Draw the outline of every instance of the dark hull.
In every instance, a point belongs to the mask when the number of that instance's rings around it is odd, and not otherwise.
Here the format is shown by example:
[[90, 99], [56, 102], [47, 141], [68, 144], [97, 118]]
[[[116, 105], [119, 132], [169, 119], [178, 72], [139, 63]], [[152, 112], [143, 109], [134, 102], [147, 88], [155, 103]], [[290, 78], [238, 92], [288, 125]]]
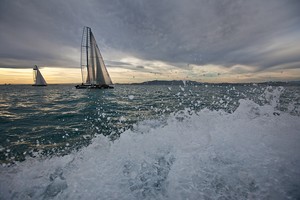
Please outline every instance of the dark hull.
[[81, 84], [83, 85], [76, 85], [75, 88], [78, 89], [113, 89], [114, 87], [107, 85], [85, 85]]
[[31, 85], [33, 86], [37, 86], [39, 87], [44, 86], [48, 86], [46, 85]]

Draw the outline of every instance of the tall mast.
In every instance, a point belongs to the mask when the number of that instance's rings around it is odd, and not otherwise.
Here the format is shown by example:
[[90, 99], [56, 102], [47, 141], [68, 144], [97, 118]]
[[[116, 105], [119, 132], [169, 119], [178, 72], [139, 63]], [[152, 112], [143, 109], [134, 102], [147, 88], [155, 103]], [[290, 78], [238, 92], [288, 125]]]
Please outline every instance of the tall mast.
[[82, 83], [84, 83], [84, 79], [83, 68], [82, 58], [83, 54], [82, 56], [83, 49], [83, 45], [82, 44], [83, 44], [84, 36], [84, 31], [85, 27], [83, 30], [83, 31], [81, 43], [81, 54], [80, 57], [81, 55], [80, 62], [81, 71], [82, 79]]
[[[86, 27], [87, 31], [86, 32], [86, 54], [87, 68], [87, 73], [89, 73], [88, 57], [88, 45], [89, 31], [89, 27]], [[90, 80], [89, 79], [89, 83], [91, 79], [90, 77], [90, 73], [89, 76], [88, 76]]]

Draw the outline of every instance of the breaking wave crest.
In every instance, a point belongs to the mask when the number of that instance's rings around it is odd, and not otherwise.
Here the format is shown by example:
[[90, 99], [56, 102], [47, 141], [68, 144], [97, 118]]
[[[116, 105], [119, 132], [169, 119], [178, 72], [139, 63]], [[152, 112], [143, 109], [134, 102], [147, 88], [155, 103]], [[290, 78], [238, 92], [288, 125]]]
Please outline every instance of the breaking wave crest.
[[122, 133], [119, 139], [112, 141], [101, 135], [95, 138], [89, 146], [65, 156], [59, 156], [45, 159], [31, 158], [9, 167], [1, 167], [0, 178], [0, 190], [2, 199], [240, 199], [300, 199], [300, 153], [300, 117], [276, 109], [276, 100], [281, 91], [280, 87], [271, 93], [266, 91], [267, 102], [263, 105], [259, 105], [250, 100], [239, 100], [239, 106], [233, 113], [204, 109], [198, 112], [187, 109], [171, 115], [163, 120], [145, 120], [135, 124], [133, 128]]

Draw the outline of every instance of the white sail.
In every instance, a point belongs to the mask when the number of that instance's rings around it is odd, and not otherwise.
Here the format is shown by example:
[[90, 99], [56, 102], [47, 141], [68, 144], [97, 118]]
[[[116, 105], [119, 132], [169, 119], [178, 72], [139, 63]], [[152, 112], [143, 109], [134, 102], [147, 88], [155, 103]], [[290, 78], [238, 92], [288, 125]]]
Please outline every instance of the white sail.
[[100, 85], [104, 84], [108, 85], [112, 84], [112, 82], [105, 65], [101, 54], [95, 39], [91, 31], [91, 45], [93, 54], [92, 56], [95, 72], [95, 80], [96, 84], [100, 84]]
[[84, 27], [81, 46], [81, 62], [82, 78], [83, 84], [92, 85], [111, 85], [112, 83], [111, 79], [109, 75], [97, 44], [94, 36], [91, 30], [92, 29], [88, 27]]
[[35, 65], [33, 68], [34, 72], [34, 86], [46, 86], [47, 84], [44, 78], [38, 68], [39, 67]]

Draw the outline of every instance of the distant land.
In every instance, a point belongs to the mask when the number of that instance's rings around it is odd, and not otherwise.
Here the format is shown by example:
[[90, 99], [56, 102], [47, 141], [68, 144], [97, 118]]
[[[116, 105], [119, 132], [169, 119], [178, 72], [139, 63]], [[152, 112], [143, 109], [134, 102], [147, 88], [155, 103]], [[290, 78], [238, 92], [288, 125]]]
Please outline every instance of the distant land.
[[[201, 82], [186, 80], [152, 80], [154, 81], [149, 81], [138, 83], [116, 83], [113, 85], [172, 85], [176, 86], [181, 85], [229, 85], [261, 85], [280, 86], [300, 86], [300, 81], [273, 81], [263, 82], [255, 83], [257, 82], [247, 83], [213, 83]], [[79, 83], [77, 83], [51, 83], [47, 85], [75, 85]], [[0, 84], [0, 86], [4, 86], [23, 85], [33, 85], [31, 84], [19, 84], [3, 83], [5, 84]]]
[[152, 80], [154, 81], [149, 81], [138, 83], [132, 83], [127, 85], [251, 85], [255, 84], [260, 85], [282, 86], [298, 86], [300, 85], [300, 81], [272, 81], [268, 82], [252, 83], [211, 83], [192, 81], [186, 80], [170, 80], [172, 81], [164, 80]]

